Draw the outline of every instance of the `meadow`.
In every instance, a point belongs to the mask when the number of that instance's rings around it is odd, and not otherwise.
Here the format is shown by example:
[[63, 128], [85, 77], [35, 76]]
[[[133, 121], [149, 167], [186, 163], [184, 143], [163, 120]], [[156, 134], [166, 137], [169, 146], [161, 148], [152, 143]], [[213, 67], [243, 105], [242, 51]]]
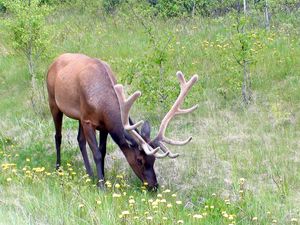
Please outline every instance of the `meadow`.
[[[233, 25], [235, 20], [229, 15], [207, 19], [200, 16], [168, 19], [160, 18], [148, 18], [125, 7], [109, 16], [93, 6], [83, 8], [67, 5], [51, 12], [47, 17], [46, 22], [50, 40], [46, 53], [38, 59], [36, 66], [38, 87], [42, 97], [38, 103], [32, 97], [31, 83], [26, 58], [11, 45], [10, 33], [5, 23], [7, 15], [1, 14], [0, 23], [0, 224], [299, 224], [300, 218], [300, 65], [299, 12], [274, 16], [271, 21], [270, 31], [263, 31], [262, 27], [250, 30], [253, 62], [249, 67], [252, 83], [252, 102], [248, 105], [244, 104], [241, 97], [242, 71], [235, 58], [239, 50]], [[65, 117], [63, 125], [62, 156], [62, 169], [55, 172], [55, 160], [54, 127], [48, 106], [45, 79], [47, 69], [56, 56], [66, 52], [78, 52], [102, 59], [110, 64], [119, 82], [125, 84], [129, 94], [138, 89], [142, 91], [142, 96], [134, 106], [132, 116], [136, 121], [142, 119], [151, 121], [154, 136], [164, 115], [178, 94], [179, 87], [175, 74], [180, 69], [188, 78], [197, 73], [200, 78], [188, 97], [186, 105], [200, 104], [193, 114], [176, 118], [168, 129], [168, 136], [178, 139], [194, 136], [190, 144], [171, 149], [181, 155], [175, 159], [158, 159], [155, 164], [160, 188], [156, 193], [149, 192], [133, 173], [121, 152], [109, 137], [108, 152], [105, 164], [106, 177], [105, 190], [99, 190], [92, 179], [85, 174], [83, 162], [76, 139], [78, 122]]]

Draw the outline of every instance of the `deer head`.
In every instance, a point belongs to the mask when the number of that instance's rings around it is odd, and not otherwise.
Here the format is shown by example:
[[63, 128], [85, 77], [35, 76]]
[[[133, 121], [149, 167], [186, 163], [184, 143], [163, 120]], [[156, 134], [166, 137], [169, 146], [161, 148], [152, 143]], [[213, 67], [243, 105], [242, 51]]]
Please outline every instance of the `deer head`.
[[[193, 75], [189, 81], [186, 81], [182, 72], [178, 71], [177, 75], [180, 85], [181, 91], [175, 102], [169, 111], [165, 116], [162, 121], [157, 135], [154, 139], [150, 140], [150, 126], [148, 122], [140, 121], [133, 124], [129, 117], [129, 111], [135, 101], [142, 94], [138, 90], [126, 99], [123, 86], [119, 84], [115, 85], [114, 88], [117, 95], [120, 107], [122, 120], [127, 139], [135, 150], [134, 157], [128, 160], [131, 167], [136, 174], [143, 182], [147, 182], [150, 188], [157, 188], [157, 181], [155, 172], [153, 167], [156, 158], [163, 158], [167, 157], [174, 158], [178, 157], [179, 153], [172, 153], [165, 144], [174, 145], [185, 145], [191, 141], [192, 137], [190, 137], [183, 141], [176, 141], [165, 137], [165, 132], [168, 125], [172, 118], [177, 115], [190, 113], [197, 109], [198, 105], [196, 105], [188, 109], [181, 109], [180, 107], [191, 88], [198, 80], [198, 75]], [[139, 132], [137, 128], [142, 125], [141, 132]]]

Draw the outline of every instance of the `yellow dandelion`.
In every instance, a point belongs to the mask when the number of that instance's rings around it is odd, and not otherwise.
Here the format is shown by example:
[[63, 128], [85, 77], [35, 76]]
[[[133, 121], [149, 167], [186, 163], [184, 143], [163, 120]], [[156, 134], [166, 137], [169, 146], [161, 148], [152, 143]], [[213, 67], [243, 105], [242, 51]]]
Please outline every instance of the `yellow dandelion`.
[[91, 182], [91, 179], [89, 178], [88, 177], [85, 181], [86, 183]]
[[121, 186], [119, 185], [121, 184], [116, 183], [115, 186], [118, 190]]
[[146, 217], [147, 220], [153, 220], [153, 217], [151, 216]]
[[169, 218], [165, 217], [162, 217], [163, 220], [167, 220]]
[[97, 199], [96, 204], [100, 205], [102, 203], [99, 199], [98, 201]]
[[9, 182], [13, 179], [9, 177], [10, 178], [5, 179], [8, 181], [6, 182]]
[[122, 215], [129, 215], [130, 213], [130, 212], [126, 210], [127, 211], [122, 211]]
[[73, 175], [74, 175], [78, 174], [75, 172], [70, 173]]
[[175, 193], [171, 195], [171, 196], [175, 198], [177, 195]]
[[69, 163], [67, 163], [67, 166], [69, 167], [73, 166]]
[[30, 159], [28, 158], [26, 158], [26, 162], [30, 162]]
[[113, 193], [112, 197], [114, 198], [118, 198], [121, 197], [121, 194]]
[[228, 219], [231, 220], [233, 220], [234, 219], [232, 215], [229, 215]]
[[182, 201], [178, 201], [180, 200], [176, 201], [177, 206], [178, 205], [181, 205], [182, 203]]
[[274, 219], [273, 218], [272, 223], [277, 223], [277, 221], [278, 220]]
[[133, 199], [129, 199], [129, 204], [134, 204], [135, 202], [135, 200]]
[[167, 208], [172, 208], [172, 204], [168, 203], [170, 204], [167, 204]]
[[168, 189], [167, 189], [162, 192], [164, 193], [170, 193], [172, 191]]
[[183, 220], [179, 220], [178, 219], [177, 224], [183, 224], [185, 222]]
[[157, 194], [158, 199], [159, 198], [162, 198], [162, 194]]
[[166, 203], [167, 202], [166, 199], [161, 199], [160, 202], [162, 203]]
[[120, 179], [123, 179], [123, 177], [124, 176], [120, 175], [115, 176]]
[[200, 214], [195, 214], [194, 216], [193, 214], [193, 218], [198, 219], [202, 219], [204, 217]]
[[210, 206], [211, 209], [215, 209], [214, 208], [213, 204], [212, 206]]
[[257, 217], [253, 217], [252, 220], [253, 221], [257, 221], [258, 218]]
[[157, 200], [156, 202], [155, 200], [153, 203], [152, 201], [152, 206], [157, 206], [158, 204]]
[[298, 221], [297, 218], [291, 218], [291, 222], [297, 222]]
[[143, 199], [140, 200], [143, 202], [147, 201], [143, 198]]

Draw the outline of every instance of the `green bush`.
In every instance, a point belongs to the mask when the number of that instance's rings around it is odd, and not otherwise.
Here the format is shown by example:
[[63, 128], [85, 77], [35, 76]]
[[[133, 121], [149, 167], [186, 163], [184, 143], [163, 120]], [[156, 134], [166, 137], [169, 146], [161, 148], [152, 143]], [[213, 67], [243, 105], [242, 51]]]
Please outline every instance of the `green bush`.
[[103, 0], [103, 8], [106, 13], [110, 13], [114, 12], [117, 8], [124, 0]]

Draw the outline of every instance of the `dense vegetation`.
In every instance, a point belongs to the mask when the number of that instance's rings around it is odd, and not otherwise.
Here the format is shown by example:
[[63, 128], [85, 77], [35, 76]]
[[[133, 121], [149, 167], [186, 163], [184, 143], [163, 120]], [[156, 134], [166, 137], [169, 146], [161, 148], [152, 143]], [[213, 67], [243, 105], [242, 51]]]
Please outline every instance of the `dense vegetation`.
[[[300, 24], [299, 2], [291, 0], [249, 1], [245, 9], [242, 1], [215, 1], [199, 0], [171, 1], [159, 0], [139, 1], [105, 0], [101, 1], [49, 0], [14, 1], [0, 0], [0, 206], [0, 224], [203, 224], [298, 224], [300, 219], [300, 172], [299, 168], [300, 102]], [[192, 115], [177, 118], [168, 129], [168, 136], [180, 138], [192, 135], [194, 140], [187, 146], [172, 150], [181, 153], [180, 158], [157, 160], [156, 169], [161, 189], [156, 193], [147, 193], [130, 169], [121, 152], [110, 139], [106, 164], [106, 191], [97, 190], [94, 182], [84, 174], [84, 168], [76, 139], [78, 122], [64, 119], [62, 153], [63, 167], [61, 171], [55, 172], [54, 129], [47, 102], [44, 79], [48, 67], [55, 57], [64, 52], [79, 52], [105, 60], [111, 65], [120, 83], [126, 84], [126, 90], [130, 93], [139, 89], [143, 94], [134, 107], [133, 119], [148, 119], [153, 125], [153, 134], [157, 131], [159, 122], [174, 100], [179, 90], [175, 74], [179, 69], [188, 77], [196, 73], [200, 78], [187, 100], [186, 105], [199, 104], [199, 109]]]

